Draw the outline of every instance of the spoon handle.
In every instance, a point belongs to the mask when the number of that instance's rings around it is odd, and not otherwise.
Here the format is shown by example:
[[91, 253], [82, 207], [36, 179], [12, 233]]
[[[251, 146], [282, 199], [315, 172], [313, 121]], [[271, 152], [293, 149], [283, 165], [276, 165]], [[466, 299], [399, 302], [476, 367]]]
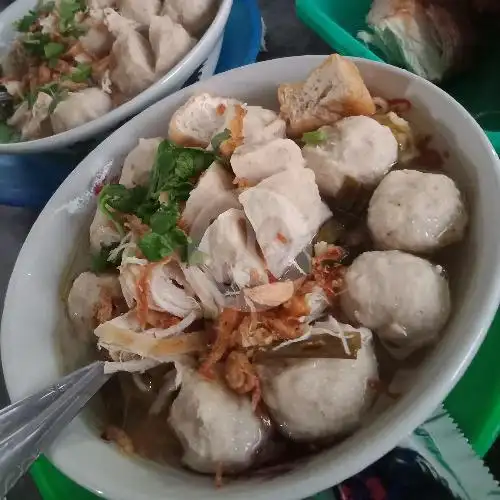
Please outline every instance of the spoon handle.
[[80, 411], [91, 398], [102, 386], [108, 380], [109, 376], [105, 375], [102, 362], [96, 362], [66, 377], [53, 386], [8, 407], [0, 412], [0, 499], [7, 493], [29, 468], [38, 457], [53, 441], [64, 428]]

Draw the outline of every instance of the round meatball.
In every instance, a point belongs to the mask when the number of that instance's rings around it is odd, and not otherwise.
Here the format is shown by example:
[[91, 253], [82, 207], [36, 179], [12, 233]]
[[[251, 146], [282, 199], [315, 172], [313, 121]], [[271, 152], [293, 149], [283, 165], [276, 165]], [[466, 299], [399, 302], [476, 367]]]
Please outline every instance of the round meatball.
[[112, 108], [112, 102], [110, 96], [97, 87], [90, 87], [77, 92], [70, 93], [67, 98], [58, 103], [50, 117], [51, 123], [55, 134], [60, 133], [84, 124], [100, 117], [109, 112]]
[[389, 173], [382, 181], [375, 191], [371, 199], [368, 212], [368, 225], [374, 241], [379, 248], [404, 250], [409, 252], [428, 253], [462, 239], [467, 222], [466, 210], [460, 193], [453, 180], [442, 174], [420, 172], [413, 170], [400, 170]]
[[73, 323], [77, 334], [81, 340], [87, 340], [95, 338], [91, 335], [92, 330], [103, 320], [111, 319], [111, 317], [107, 317], [110, 308], [112, 309], [115, 304], [123, 301], [123, 298], [119, 281], [117, 276], [109, 274], [97, 275], [91, 272], [82, 272], [75, 280], [69, 293], [67, 301], [69, 316]]
[[357, 257], [347, 271], [345, 278], [346, 289], [341, 298], [342, 309], [353, 322], [358, 322], [376, 332], [383, 341], [390, 341], [391, 345], [411, 350], [433, 342], [447, 321], [450, 311], [450, 296], [448, 284], [441, 267], [432, 264], [426, 260], [400, 251], [395, 250], [367, 252]]
[[204, 473], [215, 473], [220, 466], [224, 472], [239, 472], [252, 464], [257, 452], [264, 443], [268, 435], [267, 429], [262, 419], [255, 414], [249, 398], [235, 394], [219, 383], [205, 380], [192, 369], [186, 368], [182, 370], [182, 383], [180, 392], [171, 407], [169, 422], [180, 441], [183, 448], [183, 462], [192, 469]]
[[[262, 387], [262, 395], [274, 421], [284, 435], [296, 441], [310, 441], [344, 435], [354, 431], [360, 424], [363, 416], [373, 401], [375, 393], [368, 385], [369, 380], [378, 380], [377, 363], [373, 349], [371, 333], [367, 329], [363, 329], [363, 344], [355, 360], [345, 359], [320, 359], [288, 360], [278, 364], [261, 365], [258, 369]], [[348, 328], [355, 330], [347, 325], [341, 325]]]
[[389, 128], [380, 124], [374, 119], [364, 116], [353, 116], [338, 121], [335, 125], [320, 127], [319, 132], [326, 138], [317, 145], [306, 145], [302, 151], [308, 167], [314, 171], [319, 189], [326, 196], [337, 196], [347, 179], [353, 180], [363, 187], [369, 188], [377, 185], [397, 160], [398, 152], [398, 144], [393, 134]]

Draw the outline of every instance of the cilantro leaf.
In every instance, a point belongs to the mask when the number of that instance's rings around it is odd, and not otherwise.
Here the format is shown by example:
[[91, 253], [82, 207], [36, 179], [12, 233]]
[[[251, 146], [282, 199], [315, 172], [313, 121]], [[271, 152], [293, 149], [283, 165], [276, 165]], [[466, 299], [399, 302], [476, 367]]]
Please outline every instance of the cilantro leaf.
[[138, 186], [130, 189], [120, 184], [109, 184], [104, 186], [100, 193], [99, 200], [100, 206], [110, 208], [115, 211], [123, 213], [134, 214], [136, 209], [144, 200], [146, 194], [146, 190], [143, 186]]
[[85, 11], [86, 9], [85, 0], [61, 0], [59, 7], [59, 25], [60, 29], [63, 34], [68, 34], [68, 30], [70, 31], [75, 29], [76, 25], [75, 18], [75, 14], [81, 11]]
[[161, 192], [168, 192], [170, 198], [175, 196], [176, 187], [181, 186], [185, 196], [186, 183], [207, 169], [216, 158], [215, 153], [193, 148], [187, 148], [179, 147], [167, 140], [161, 142], [158, 148], [150, 178], [149, 197], [157, 198]]
[[30, 10], [27, 15], [26, 15], [14, 23], [14, 27], [20, 32], [28, 32], [30, 29], [32, 25], [38, 18], [38, 14], [35, 10]]
[[149, 185], [148, 196], [152, 198], [156, 198], [160, 195], [162, 186], [167, 178], [169, 178], [173, 172], [175, 165], [175, 146], [169, 141], [162, 141], [158, 147], [153, 167], [150, 176], [150, 181]]
[[177, 204], [174, 202], [172, 202], [162, 206], [156, 213], [151, 216], [149, 225], [150, 225], [152, 231], [161, 234], [165, 234], [169, 232], [174, 229], [179, 218], [180, 214]]
[[167, 235], [162, 235], [152, 232], [145, 235], [139, 240], [138, 245], [145, 257], [150, 261], [158, 261], [168, 256], [174, 252], [175, 246]]
[[187, 256], [187, 246], [189, 241], [187, 235], [180, 228], [175, 228], [167, 234], [160, 234], [153, 231], [145, 235], [139, 240], [138, 245], [146, 258], [150, 261], [158, 261], [170, 255], [175, 251], [179, 251], [181, 260], [186, 260]]
[[45, 33], [37, 32], [32, 33], [30, 32], [25, 35], [22, 41], [24, 48], [29, 55], [43, 58], [45, 54], [44, 49], [45, 45], [51, 43], [51, 39], [49, 34]]
[[150, 225], [150, 221], [152, 216], [157, 212], [160, 207], [160, 203], [156, 200], [146, 199], [142, 204], [138, 206], [136, 210], [136, 214], [145, 224]]
[[308, 145], [318, 145], [326, 141], [327, 139], [327, 135], [324, 131], [320, 130], [316, 130], [316, 131], [307, 132], [303, 134], [302, 139], [302, 141]]
[[21, 32], [29, 32], [31, 27], [37, 20], [41, 16], [47, 15], [54, 10], [55, 4], [54, 2], [48, 2], [44, 3], [40, 3], [35, 10], [29, 10], [27, 14], [16, 22], [14, 23], [14, 27]]
[[[115, 225], [120, 234], [124, 234], [120, 214], [125, 213], [134, 214], [150, 227], [151, 231], [139, 239], [138, 246], [149, 261], [157, 261], [177, 251], [181, 259], [186, 261], [189, 239], [185, 232], [177, 226], [180, 216], [179, 203], [187, 199], [197, 176], [209, 167], [216, 157], [215, 153], [193, 148], [186, 148], [177, 146], [169, 141], [162, 141], [159, 145], [150, 177], [149, 188], [137, 187], [129, 189], [119, 184], [111, 184], [104, 187], [101, 191], [99, 197], [99, 208]], [[159, 201], [161, 193], [167, 193], [166, 200]]]
[[49, 60], [56, 59], [60, 57], [65, 51], [65, 46], [61, 43], [54, 42], [50, 42], [43, 46], [45, 58]]
[[92, 69], [91, 65], [86, 63], [79, 63], [70, 75], [70, 79], [74, 82], [79, 83], [85, 82], [87, 80], [91, 77]]

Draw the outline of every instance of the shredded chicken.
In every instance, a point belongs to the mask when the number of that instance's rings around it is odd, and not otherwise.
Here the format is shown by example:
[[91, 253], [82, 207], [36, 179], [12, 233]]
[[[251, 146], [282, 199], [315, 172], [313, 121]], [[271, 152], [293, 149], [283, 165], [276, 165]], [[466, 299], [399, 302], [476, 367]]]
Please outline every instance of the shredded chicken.
[[167, 312], [161, 312], [149, 309], [147, 309], [146, 324], [153, 328], [166, 329], [178, 324], [182, 319]]
[[150, 280], [152, 269], [156, 264], [149, 263], [144, 266], [139, 277], [136, 282], [137, 310], [137, 316], [140, 326], [145, 329], [147, 325], [150, 312], [148, 302], [150, 286]]
[[126, 309], [125, 304], [123, 300], [117, 300], [114, 296], [112, 290], [104, 286], [101, 290], [99, 298], [99, 303], [97, 306], [95, 314], [95, 318], [98, 325], [107, 322], [123, 313]]
[[261, 397], [260, 381], [253, 366], [247, 356], [247, 355], [239, 351], [232, 351], [227, 357], [225, 365], [225, 378], [228, 385], [232, 390], [239, 394], [246, 394], [251, 393], [252, 406], [255, 411], [260, 401]]
[[310, 308], [306, 300], [306, 294], [311, 292], [316, 284], [312, 281], [308, 281], [296, 294], [291, 297], [288, 301], [283, 304], [283, 308], [288, 312], [290, 316], [298, 318], [306, 316], [310, 313]]
[[237, 341], [238, 344], [245, 348], [271, 345], [276, 340], [275, 335], [266, 328], [259, 322], [257, 314], [252, 313], [244, 317], [236, 333]]
[[241, 312], [233, 309], [225, 308], [220, 314], [215, 328], [216, 338], [208, 355], [200, 367], [199, 373], [208, 378], [214, 378], [214, 365], [222, 359], [231, 346], [232, 342], [233, 333], [241, 322], [242, 316]]

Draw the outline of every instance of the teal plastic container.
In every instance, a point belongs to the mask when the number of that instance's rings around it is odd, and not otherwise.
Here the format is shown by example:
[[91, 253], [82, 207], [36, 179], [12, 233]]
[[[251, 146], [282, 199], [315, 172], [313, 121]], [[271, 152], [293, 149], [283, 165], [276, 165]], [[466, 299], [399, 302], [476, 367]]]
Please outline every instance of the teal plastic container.
[[[500, 429], [500, 364], [497, 359], [500, 348], [500, 314], [498, 313], [483, 344], [468, 370], [445, 401], [445, 406], [479, 456], [484, 456], [499, 435]], [[382, 61], [382, 57], [355, 37], [359, 31], [366, 29], [365, 20], [373, 0], [296, 0], [296, 11], [301, 20], [316, 32], [340, 54]], [[469, 72], [447, 82], [442, 88], [459, 101], [472, 114], [485, 130], [497, 152], [500, 152], [500, 56], [500, 45], [492, 42], [490, 50], [478, 55], [475, 65]]]
[[[367, 28], [365, 20], [373, 0], [355, 0], [351, 1], [339, 0], [296, 0], [296, 7], [297, 13], [304, 23], [316, 32], [341, 55], [359, 57], [379, 61], [384, 60], [381, 54], [371, 47], [366, 46], [361, 40], [357, 39], [357, 33]], [[494, 40], [488, 45], [488, 49], [478, 53], [475, 64], [468, 73], [462, 74], [447, 82], [441, 87], [460, 102], [480, 124], [486, 132], [496, 151], [500, 152], [500, 77], [500, 44]]]

